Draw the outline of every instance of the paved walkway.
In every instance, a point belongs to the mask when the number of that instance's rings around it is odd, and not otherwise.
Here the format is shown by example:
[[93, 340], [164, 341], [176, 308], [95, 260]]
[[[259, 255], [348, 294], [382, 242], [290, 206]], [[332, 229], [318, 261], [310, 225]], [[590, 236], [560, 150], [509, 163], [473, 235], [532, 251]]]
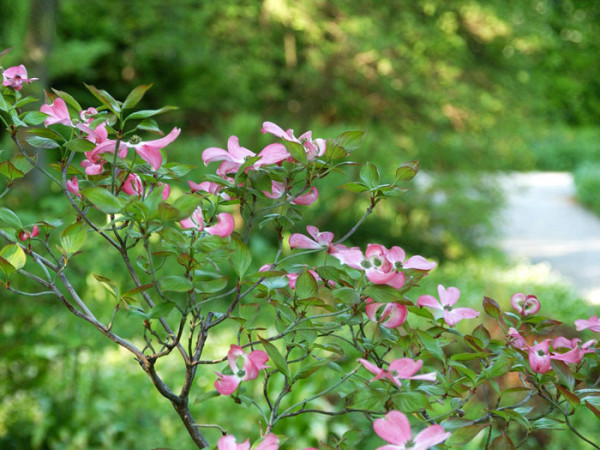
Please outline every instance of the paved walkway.
[[575, 190], [572, 175], [568, 173], [557, 172], [509, 173], [503, 181], [507, 194], [507, 205], [503, 212], [500, 227], [502, 233], [501, 246], [508, 254], [519, 257], [527, 257], [533, 264], [547, 262], [579, 291], [583, 297], [594, 304], [600, 304], [600, 218], [581, 207], [574, 200]]

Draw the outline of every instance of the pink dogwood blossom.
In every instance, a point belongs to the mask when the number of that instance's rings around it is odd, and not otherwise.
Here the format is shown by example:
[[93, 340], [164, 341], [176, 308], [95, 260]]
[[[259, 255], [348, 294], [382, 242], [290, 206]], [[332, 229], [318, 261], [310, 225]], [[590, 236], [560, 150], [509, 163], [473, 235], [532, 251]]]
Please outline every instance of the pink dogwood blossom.
[[309, 234], [313, 239], [308, 238], [304, 235], [297, 233], [292, 234], [289, 239], [289, 244], [290, 248], [317, 249], [329, 247], [334, 237], [333, 233], [329, 232], [320, 232], [318, 228], [309, 224], [306, 228]]
[[[291, 202], [292, 204], [299, 205], [304, 205], [308, 206], [316, 201], [318, 197], [318, 189], [313, 186], [308, 192], [302, 195], [296, 196]], [[272, 199], [277, 199], [283, 197], [286, 193], [286, 184], [272, 180], [271, 191], [262, 191], [265, 196]]]
[[545, 340], [536, 344], [529, 349], [529, 353], [528, 358], [530, 366], [533, 372], [544, 374], [551, 369], [551, 359], [549, 351], [550, 339]]
[[32, 230], [32, 231], [25, 230], [21, 230], [18, 234], [18, 238], [22, 241], [26, 241], [30, 239], [39, 235], [39, 229], [37, 225], [33, 225]]
[[423, 307], [423, 306], [443, 312], [443, 319], [449, 326], [454, 327], [460, 320], [479, 317], [479, 312], [471, 308], [453, 308], [453, 307], [459, 299], [460, 293], [459, 289], [455, 287], [446, 288], [440, 284], [438, 287], [438, 292], [440, 301], [438, 302], [436, 298], [430, 295], [426, 295], [420, 296], [417, 302], [418, 306]]
[[124, 144], [129, 148], [133, 148], [140, 157], [151, 166], [154, 171], [158, 170], [162, 164], [162, 153], [159, 151], [171, 143], [179, 136], [181, 129], [175, 127], [165, 137], [151, 141], [142, 141], [134, 136], [129, 142]]
[[595, 332], [600, 332], [600, 319], [596, 316], [592, 316], [588, 319], [581, 319], [575, 320], [576, 331], [581, 331], [585, 329], [589, 329]]
[[81, 195], [79, 191], [79, 185], [78, 178], [74, 175], [71, 179], [66, 181], [66, 186], [67, 190], [77, 197], [81, 197]]
[[[231, 375], [226, 375], [216, 372], [218, 378], [215, 382], [215, 387], [218, 392], [223, 395], [229, 395], [234, 392], [242, 381], [257, 379], [259, 371], [267, 367], [266, 363], [269, 358], [266, 352], [259, 350], [252, 351], [248, 354], [239, 346], [235, 345], [231, 345], [227, 357], [229, 366], [233, 374]], [[239, 359], [243, 359], [243, 364], [242, 369], [238, 367], [237, 363]]]
[[123, 185], [122, 189], [126, 194], [139, 197], [142, 197], [144, 193], [144, 189], [143, 184], [141, 178], [136, 174], [132, 173], [128, 175], [128, 176]]
[[446, 432], [441, 425], [432, 425], [426, 428], [418, 434], [412, 440], [412, 431], [407, 416], [397, 410], [392, 410], [386, 414], [385, 418], [379, 418], [374, 421], [373, 428], [377, 435], [392, 445], [386, 445], [377, 449], [380, 450], [404, 450], [408, 449], [415, 450], [425, 450], [446, 440], [452, 433]]
[[510, 302], [512, 307], [520, 313], [523, 317], [537, 313], [540, 309], [541, 306], [539, 301], [536, 296], [530, 295], [526, 295], [522, 293], [515, 293], [511, 298]]
[[217, 224], [205, 228], [202, 211], [201, 207], [197, 207], [189, 218], [180, 221], [180, 225], [185, 229], [196, 229], [199, 231], [205, 231], [212, 235], [216, 235], [222, 237], [227, 237], [233, 232], [235, 225], [233, 217], [231, 214], [225, 212], [217, 214]]
[[198, 183], [192, 181], [188, 181], [188, 185], [189, 185], [192, 192], [196, 192], [200, 191], [207, 192], [211, 194], [219, 196], [226, 200], [230, 200], [231, 198], [229, 195], [221, 191], [223, 188], [223, 186], [213, 182], [205, 181]]
[[280, 127], [272, 122], [265, 121], [263, 124], [262, 133], [270, 133], [287, 141], [302, 144], [306, 152], [308, 160], [312, 160], [317, 157], [324, 155], [326, 148], [326, 140], [319, 138], [312, 140], [312, 131], [307, 131], [297, 138], [295, 137], [292, 128], [285, 131]]
[[415, 361], [409, 358], [402, 358], [394, 360], [389, 366], [388, 370], [379, 367], [367, 360], [361, 358], [357, 361], [362, 364], [365, 369], [376, 376], [370, 380], [371, 382], [380, 379], [388, 379], [400, 387], [402, 384], [400, 380], [415, 380], [436, 381], [436, 373], [432, 372], [427, 374], [415, 375], [421, 368], [423, 364], [422, 360]]
[[[235, 437], [231, 435], [225, 435], [220, 438], [217, 444], [217, 450], [249, 450], [250, 446], [249, 439], [247, 439], [243, 442], [241, 444], [237, 444]], [[255, 450], [278, 450], [279, 446], [279, 440], [276, 436], [272, 434], [267, 434], [263, 439], [255, 448]]]
[[221, 176], [237, 171], [247, 158], [258, 156], [261, 158], [252, 167], [256, 169], [262, 166], [281, 162], [290, 156], [288, 152], [283, 145], [277, 143], [266, 146], [258, 155], [251, 151], [239, 145], [239, 139], [235, 136], [231, 136], [228, 140], [227, 150], [215, 147], [211, 147], [204, 150], [202, 156], [203, 160], [206, 166], [211, 162], [222, 161], [216, 173]]
[[3, 86], [7, 86], [11, 87], [17, 91], [21, 90], [23, 83], [30, 83], [34, 81], [38, 80], [38, 78], [28, 78], [28, 74], [26, 69], [24, 65], [10, 67], [3, 71], [2, 75], [3, 79]]
[[[369, 297], [366, 302], [365, 311], [368, 318], [372, 321], [377, 323], [386, 328], [394, 328], [400, 326], [406, 321], [407, 315], [407, 308], [405, 305], [397, 303], [376, 303]], [[383, 307], [383, 311], [378, 315], [380, 308]]]
[[582, 344], [580, 338], [574, 338], [570, 340], [564, 337], [557, 337], [552, 342], [552, 346], [554, 350], [561, 348], [565, 348], [569, 349], [566, 353], [552, 352], [551, 359], [560, 360], [569, 363], [574, 363], [579, 364], [586, 353], [591, 353], [595, 352], [590, 348], [598, 343], [596, 340], [589, 340]]
[[54, 99], [53, 103], [49, 105], [45, 104], [40, 107], [40, 111], [48, 115], [44, 122], [45, 126], [48, 126], [54, 124], [62, 124], [70, 127], [72, 123], [65, 101], [58, 97]]

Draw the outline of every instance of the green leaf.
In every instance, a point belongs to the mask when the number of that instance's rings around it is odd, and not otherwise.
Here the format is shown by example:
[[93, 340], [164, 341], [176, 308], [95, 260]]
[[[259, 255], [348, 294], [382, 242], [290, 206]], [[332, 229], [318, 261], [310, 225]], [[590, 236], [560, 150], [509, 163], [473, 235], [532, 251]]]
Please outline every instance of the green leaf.
[[182, 276], [166, 276], [161, 278], [158, 283], [162, 291], [187, 292], [193, 289], [193, 285], [190, 280]]
[[145, 110], [137, 111], [131, 114], [127, 118], [127, 120], [140, 119], [144, 119], [170, 111], [178, 109], [177, 107], [171, 106], [166, 106], [156, 110]]
[[176, 305], [172, 302], [167, 301], [163, 301], [156, 304], [155, 305], [148, 316], [148, 319], [152, 319], [164, 317], [168, 315], [168, 314]]
[[98, 187], [91, 187], [81, 191], [81, 194], [93, 204], [102, 212], [108, 214], [113, 214], [118, 213], [123, 208], [120, 200], [106, 189]]
[[17, 244], [9, 244], [3, 248], [0, 252], [0, 256], [12, 266], [16, 270], [23, 268], [26, 262], [26, 257], [25, 253], [21, 247]]
[[214, 390], [203, 393], [195, 398], [193, 403], [196, 404], [203, 403], [212, 398], [220, 396], [219, 392], [215, 390]]
[[66, 104], [70, 105], [72, 107], [78, 112], [82, 111], [82, 108], [75, 98], [74, 98], [69, 94], [63, 91], [57, 90], [53, 88], [52, 91], [62, 99], [64, 100]]
[[29, 136], [25, 137], [25, 141], [34, 147], [47, 149], [58, 148], [60, 145], [53, 140], [45, 137], [35, 136]]
[[151, 283], [143, 285], [130, 289], [123, 293], [121, 297], [133, 297], [133, 296], [143, 292], [154, 287], [154, 284]]
[[487, 370], [487, 374], [489, 378], [494, 378], [502, 376], [509, 372], [511, 370], [513, 362], [513, 358], [502, 352], [494, 361], [491, 367]]
[[200, 205], [202, 201], [202, 196], [195, 194], [184, 194], [179, 197], [173, 202], [172, 206], [178, 210], [179, 214], [175, 220], [181, 220], [190, 217], [195, 210]]
[[296, 281], [295, 290], [296, 294], [299, 299], [304, 299], [318, 296], [318, 285], [315, 279], [312, 274], [305, 269], [299, 276]]
[[296, 142], [286, 141], [285, 146], [288, 151], [293, 159], [304, 165], [308, 162], [306, 151], [302, 144]]
[[107, 91], [98, 89], [95, 86], [84, 84], [87, 89], [105, 106], [114, 113], [118, 115], [121, 111], [121, 104], [108, 93]]
[[5, 161], [0, 164], [0, 174], [4, 175], [11, 183], [15, 179], [22, 178], [24, 175], [24, 173], [16, 168], [11, 161]]
[[342, 147], [347, 151], [350, 152], [357, 149], [361, 146], [363, 141], [366, 134], [364, 131], [360, 131], [347, 131], [340, 134], [335, 140], [336, 144]]
[[409, 181], [414, 178], [418, 171], [418, 167], [419, 161], [409, 161], [403, 163], [397, 168], [395, 176], [396, 182], [403, 181]]
[[90, 141], [86, 139], [80, 138], [76, 138], [66, 143], [65, 146], [68, 150], [75, 152], [87, 152], [92, 150], [95, 148], [95, 144]]
[[9, 107], [4, 98], [4, 97], [0, 91], [0, 111], [8, 111]]
[[97, 274], [93, 274], [94, 278], [103, 285], [103, 287], [107, 289], [107, 290], [115, 299], [119, 299], [120, 297], [119, 292], [119, 288], [115, 282], [108, 278]]
[[359, 293], [356, 289], [352, 288], [345, 287], [336, 289], [332, 292], [334, 298], [340, 301], [345, 304], [356, 304], [360, 302], [361, 298]]
[[85, 223], [79, 222], [75, 222], [64, 229], [61, 234], [60, 241], [62, 247], [67, 254], [72, 254], [78, 251], [84, 244], [86, 240], [87, 236], [87, 232]]
[[152, 87], [152, 83], [147, 85], [142, 85], [138, 86], [131, 91], [125, 100], [122, 107], [124, 109], [122, 110], [134, 108], [141, 100], [146, 92]]
[[9, 209], [4, 207], [0, 207], [0, 224], [7, 227], [11, 228], [20, 229], [24, 228], [22, 223], [18, 217], [13, 211]]
[[195, 291], [201, 293], [205, 293], [209, 294], [218, 292], [222, 290], [226, 287], [228, 282], [226, 278], [218, 278], [213, 280], [207, 281], [202, 281], [196, 282], [196, 287]]
[[562, 361], [558, 360], [553, 360], [552, 358], [551, 363], [552, 367], [557, 375], [561, 383], [566, 386], [573, 391], [575, 383], [575, 379], [573, 374], [569, 368], [567, 364]]
[[44, 122], [45, 120], [48, 116], [47, 114], [36, 111], [30, 111], [25, 113], [22, 117], [22, 120], [29, 125], [38, 125]]
[[47, 138], [57, 142], [65, 141], [65, 138], [60, 134], [53, 130], [49, 128], [31, 128], [27, 130], [27, 134], [28, 133], [35, 136]]
[[368, 187], [361, 183], [355, 182], [348, 182], [338, 187], [342, 189], [346, 190], [350, 192], [360, 193], [361, 192], [368, 191], [369, 189]]
[[304, 365], [294, 374], [293, 379], [296, 380], [308, 378], [310, 376], [320, 369], [328, 364], [336, 358], [334, 357], [330, 357], [328, 358], [312, 362]]
[[445, 363], [445, 357], [441, 347], [438, 344], [434, 338], [426, 332], [419, 330], [415, 330], [421, 342], [426, 349], [432, 356]]
[[8, 283], [9, 279], [9, 278], [16, 270], [12, 265], [12, 264], [2, 257], [0, 255], [0, 271], [4, 276], [3, 282]]
[[515, 448], [513, 443], [511, 439], [503, 432], [499, 435], [490, 443], [490, 450], [514, 450]]
[[428, 398], [424, 393], [416, 391], [405, 391], [392, 394], [392, 400], [395, 406], [395, 408], [406, 413], [410, 412], [414, 412], [427, 409], [429, 405]]
[[372, 285], [363, 290], [363, 295], [370, 297], [376, 302], [381, 303], [387, 303], [394, 302], [408, 305], [412, 305], [412, 303], [404, 298], [396, 289], [390, 286], [386, 285]]
[[165, 135], [164, 134], [161, 130], [156, 121], [152, 119], [146, 119], [142, 121], [136, 126], [136, 129], [153, 132], [161, 135]]
[[252, 256], [247, 246], [242, 242], [234, 238], [231, 239], [231, 244], [234, 250], [233, 254], [231, 255], [230, 260], [232, 267], [234, 271], [239, 277], [241, 279], [243, 278], [246, 272], [249, 267], [252, 260]]
[[289, 378], [290, 376], [289, 369], [287, 363], [285, 359], [273, 344], [259, 336], [258, 337], [265, 350], [276, 367], [283, 375]]
[[370, 162], [366, 162], [361, 169], [359, 175], [361, 180], [371, 189], [376, 187], [379, 183], [380, 179], [379, 172], [376, 166]]
[[482, 346], [483, 348], [487, 347], [489, 343], [491, 338], [490, 334], [486, 328], [481, 324], [475, 328], [472, 333], [473, 336], [477, 338], [482, 342]]
[[500, 316], [500, 312], [501, 312], [499, 304], [494, 300], [490, 298], [484, 296], [483, 303], [484, 312], [495, 319], [498, 319]]

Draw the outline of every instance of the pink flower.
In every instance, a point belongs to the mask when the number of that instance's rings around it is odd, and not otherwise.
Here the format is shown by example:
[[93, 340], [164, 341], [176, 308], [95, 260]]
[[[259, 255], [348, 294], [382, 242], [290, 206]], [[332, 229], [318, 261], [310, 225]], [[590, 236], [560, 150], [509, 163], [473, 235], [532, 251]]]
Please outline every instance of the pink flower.
[[423, 257], [418, 255], [413, 256], [409, 258], [405, 261], [406, 254], [403, 249], [397, 246], [393, 246], [388, 252], [388, 258], [391, 262], [395, 264], [397, 269], [400, 270], [401, 268], [406, 269], [413, 269], [425, 271], [429, 271], [435, 268], [438, 265], [434, 262], [428, 261]]
[[249, 439], [246, 439], [243, 443], [239, 444], [236, 443], [236, 438], [232, 435], [224, 435], [218, 440], [217, 447], [218, 450], [249, 450], [250, 446]]
[[334, 236], [332, 232], [320, 232], [318, 228], [309, 224], [306, 228], [308, 232], [313, 239], [308, 238], [304, 235], [297, 233], [292, 234], [289, 239], [289, 244], [290, 248], [318, 249], [322, 248], [326, 248], [330, 246]]
[[432, 381], [436, 381], [436, 373], [432, 372], [427, 374], [415, 375], [415, 373], [421, 369], [423, 362], [422, 360], [415, 361], [409, 358], [402, 358], [394, 360], [389, 366], [388, 370], [378, 367], [367, 360], [361, 358], [357, 360], [363, 365], [363, 367], [376, 376], [370, 382], [380, 379], [388, 379], [400, 387], [402, 384], [400, 380], [405, 379], [421, 380]]
[[[397, 303], [376, 303], [369, 297], [366, 302], [366, 308], [365, 308], [367, 317], [372, 321], [377, 323], [386, 328], [394, 328], [400, 326], [406, 321], [407, 315], [407, 306]], [[378, 313], [382, 306], [385, 307], [379, 316]]]
[[87, 125], [88, 125], [94, 120], [94, 116], [98, 114], [98, 112], [96, 108], [90, 107], [85, 110], [80, 111], [79, 115], [80, 115], [81, 120]]
[[549, 351], [550, 339], [546, 339], [540, 343], [538, 343], [533, 346], [529, 348], [529, 355], [528, 357], [530, 366], [533, 372], [540, 373], [545, 373], [551, 369], [551, 359]]
[[581, 346], [581, 339], [577, 338], [570, 340], [563, 337], [557, 337], [552, 342], [552, 346], [554, 350], [561, 348], [567, 348], [570, 350], [564, 353], [553, 352], [550, 359], [560, 360], [569, 363], [579, 363], [586, 353], [591, 353], [595, 352], [590, 347], [597, 344], [597, 340], [588, 340]]
[[458, 288], [454, 287], [446, 288], [440, 284], [438, 287], [438, 291], [440, 302], [431, 295], [426, 295], [420, 296], [417, 302], [418, 306], [432, 308], [443, 312], [443, 318], [447, 325], [454, 327], [460, 320], [474, 318], [479, 317], [479, 312], [471, 308], [453, 308], [460, 296], [460, 292]]
[[158, 188], [161, 188], [162, 186], [162, 197], [163, 201], [165, 201], [169, 198], [171, 190], [170, 185], [167, 183], [158, 182]]
[[[215, 387], [218, 392], [223, 395], [229, 395], [234, 392], [242, 381], [257, 379], [259, 371], [267, 367], [266, 363], [269, 358], [265, 352], [260, 350], [256, 350], [246, 354], [240, 346], [235, 345], [231, 345], [227, 357], [229, 366], [234, 375], [226, 375], [216, 372], [218, 378], [215, 382]], [[241, 369], [237, 366], [237, 360], [241, 358], [243, 361], [243, 365]]]
[[136, 135], [131, 139], [129, 143], [125, 143], [126, 147], [133, 148], [142, 159], [149, 164], [154, 171], [158, 170], [162, 164], [162, 154], [160, 150], [170, 144], [179, 136], [181, 129], [177, 128], [173, 128], [169, 134], [159, 139], [151, 141], [141, 141]]
[[34, 81], [38, 80], [38, 78], [28, 78], [27, 70], [24, 65], [10, 67], [3, 71], [2, 75], [3, 79], [3, 86], [9, 86], [18, 91], [22, 89], [23, 83], [30, 83]]
[[45, 104], [40, 107], [41, 112], [49, 115], [49, 117], [45, 119], [44, 123], [46, 127], [53, 124], [62, 124], [68, 126], [72, 126], [72, 124], [68, 109], [65, 102], [61, 98], [57, 97], [52, 104], [49, 105]]
[[123, 184], [122, 190], [127, 194], [139, 197], [142, 197], [144, 193], [144, 189], [142, 181], [140, 177], [134, 173], [130, 173], [127, 178]]
[[[217, 444], [218, 450], [249, 450], [250, 446], [249, 439], [246, 439], [242, 444], [237, 444], [234, 436], [230, 435], [225, 435], [220, 438]], [[279, 446], [279, 440], [276, 435], [270, 434], [266, 435], [261, 443], [256, 446], [254, 450], [278, 450]]]
[[214, 225], [205, 229], [202, 211], [201, 207], [197, 207], [190, 217], [180, 221], [180, 225], [185, 229], [195, 228], [199, 231], [206, 230], [209, 234], [223, 237], [227, 237], [233, 232], [235, 225], [233, 217], [228, 213], [224, 212], [217, 215], [217, 224]]
[[374, 421], [373, 428], [377, 435], [392, 445], [386, 445], [377, 449], [380, 450], [404, 450], [408, 449], [415, 450], [424, 450], [440, 443], [450, 437], [451, 432], [445, 432], [442, 426], [438, 425], [432, 425], [423, 430], [412, 440], [412, 432], [407, 416], [397, 410], [392, 410], [386, 414], [385, 418], [381, 418]]
[[66, 186], [67, 190], [77, 197], [81, 197], [81, 195], [79, 191], [79, 187], [78, 178], [74, 175], [72, 179], [66, 181]]
[[38, 225], [33, 225], [32, 230], [31, 232], [26, 230], [21, 230], [18, 234], [18, 239], [22, 241], [26, 241], [30, 239], [39, 235], [39, 230], [37, 226]]
[[311, 160], [324, 154], [326, 150], [326, 140], [319, 138], [312, 140], [312, 131], [308, 131], [297, 138], [295, 137], [292, 128], [285, 131], [277, 125], [271, 122], [265, 121], [261, 132], [264, 134], [269, 133], [281, 138], [290, 142], [295, 142], [303, 145], [307, 155], [307, 159]]
[[[291, 202], [292, 204], [301, 205], [309, 205], [313, 203], [317, 200], [318, 196], [318, 188], [312, 186], [308, 193], [295, 197]], [[266, 191], [262, 191], [265, 196], [269, 198], [274, 199], [280, 198], [286, 194], [286, 184], [272, 180], [271, 192]]]
[[271, 144], [267, 146], [257, 155], [253, 152], [239, 145], [239, 139], [235, 136], [231, 136], [228, 140], [228, 151], [220, 148], [211, 147], [204, 150], [202, 156], [203, 161], [207, 166], [210, 162], [223, 161], [217, 170], [217, 175], [224, 176], [229, 173], [236, 172], [246, 159], [250, 157], [259, 156], [260, 158], [252, 167], [256, 169], [262, 166], [281, 162], [289, 157], [290, 155], [282, 144]]
[[232, 198], [228, 194], [224, 193], [220, 193], [223, 187], [223, 186], [213, 182], [205, 181], [197, 183], [191, 181], [187, 181], [190, 187], [192, 192], [202, 191], [207, 192], [214, 195], [218, 195], [222, 197], [222, 198], [226, 200], [230, 200]]
[[329, 253], [343, 264], [358, 270], [364, 270], [362, 263], [365, 257], [359, 247], [352, 247], [350, 248], [342, 244], [337, 244], [335, 245], [330, 245], [329, 249]]
[[581, 331], [585, 329], [589, 329], [595, 332], [600, 332], [600, 321], [598, 316], [592, 316], [588, 319], [581, 319], [575, 320], [576, 331]]
[[511, 306], [516, 310], [524, 317], [537, 313], [540, 309], [541, 306], [539, 301], [536, 296], [530, 295], [526, 295], [522, 293], [515, 293], [511, 298]]
[[263, 439], [261, 443], [257, 446], [255, 450], [278, 450], [279, 448], [279, 441], [278, 437], [272, 434], [267, 434]]
[[529, 351], [530, 348], [523, 336], [514, 328], [512, 326], [507, 334], [510, 339], [510, 344], [516, 348], [525, 351]]

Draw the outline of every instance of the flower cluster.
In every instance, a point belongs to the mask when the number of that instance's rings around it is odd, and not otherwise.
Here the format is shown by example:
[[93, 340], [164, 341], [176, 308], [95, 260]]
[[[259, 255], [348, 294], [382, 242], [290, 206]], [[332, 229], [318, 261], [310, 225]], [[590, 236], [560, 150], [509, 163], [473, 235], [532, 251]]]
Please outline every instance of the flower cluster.
[[[227, 357], [229, 367], [232, 371], [232, 375], [224, 375], [220, 372], [216, 372], [218, 378], [215, 382], [215, 387], [218, 392], [223, 395], [229, 395], [233, 393], [242, 381], [249, 381], [257, 378], [260, 370], [264, 369], [269, 358], [266, 352], [259, 350], [255, 350], [247, 354], [240, 346], [235, 345], [231, 345]], [[240, 359], [244, 362], [241, 368], [237, 365]]]

